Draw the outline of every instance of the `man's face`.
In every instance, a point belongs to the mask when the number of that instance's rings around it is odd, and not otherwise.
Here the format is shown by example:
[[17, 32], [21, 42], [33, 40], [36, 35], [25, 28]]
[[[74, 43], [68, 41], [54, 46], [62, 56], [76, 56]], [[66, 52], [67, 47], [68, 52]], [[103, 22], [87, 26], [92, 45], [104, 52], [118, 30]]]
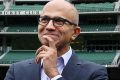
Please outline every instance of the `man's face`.
[[[56, 44], [56, 46], [58, 49], [64, 47], [69, 44], [70, 40], [71, 42], [72, 37], [74, 34], [74, 29], [73, 25], [68, 24], [70, 23], [65, 22], [63, 25], [62, 24], [62, 23], [58, 21], [57, 23], [56, 17], [57, 18], [62, 18], [66, 19], [70, 21], [70, 18], [67, 17], [68, 13], [67, 15], [64, 11], [60, 11], [56, 9], [47, 8], [49, 9], [45, 9], [42, 14], [41, 16], [43, 17], [39, 20], [43, 20], [43, 22], [41, 24], [43, 23], [44, 24], [47, 22], [48, 22], [47, 25], [43, 25], [38, 24], [38, 37], [40, 41], [43, 45], [45, 45], [49, 46], [48, 43], [47, 39], [44, 37], [46, 36], [51, 38]], [[49, 21], [45, 21], [47, 20], [45, 19], [49, 19]], [[59, 26], [59, 25], [61, 25], [63, 26]], [[56, 26], [57, 25], [58, 23], [58, 26]]]

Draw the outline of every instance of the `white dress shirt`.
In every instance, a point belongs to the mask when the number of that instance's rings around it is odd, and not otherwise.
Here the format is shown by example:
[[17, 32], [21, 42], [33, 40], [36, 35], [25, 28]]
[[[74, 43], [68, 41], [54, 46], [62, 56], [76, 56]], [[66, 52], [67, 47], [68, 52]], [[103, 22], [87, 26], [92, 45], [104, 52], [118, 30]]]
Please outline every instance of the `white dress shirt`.
[[[51, 80], [55, 80], [63, 76], [61, 76], [63, 70], [66, 65], [68, 62], [68, 61], [70, 58], [72, 54], [72, 50], [70, 46], [70, 48], [65, 54], [60, 57], [58, 57], [57, 62], [57, 68], [60, 74], [60, 75], [58, 75], [51, 79]], [[41, 80], [50, 80], [50, 79], [45, 73], [43, 68], [41, 68]], [[42, 59], [41, 64], [42, 66], [43, 61]]]

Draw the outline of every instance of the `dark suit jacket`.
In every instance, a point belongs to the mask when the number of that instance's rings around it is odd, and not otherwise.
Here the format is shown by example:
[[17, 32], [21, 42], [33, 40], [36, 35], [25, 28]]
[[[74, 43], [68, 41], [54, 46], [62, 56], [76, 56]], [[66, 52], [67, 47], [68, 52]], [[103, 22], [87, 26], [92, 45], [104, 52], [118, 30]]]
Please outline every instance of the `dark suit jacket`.
[[[90, 62], [78, 59], [76, 55], [76, 54], [73, 53], [71, 57], [63, 71], [62, 74], [63, 77], [62, 77], [57, 80], [108, 80], [106, 68], [100, 65]], [[34, 61], [34, 59], [29, 59], [31, 60], [28, 60], [20, 62], [15, 63], [11, 65], [8, 71], [4, 80], [42, 80], [40, 79], [41, 77], [41, 73], [40, 75], [41, 70], [40, 68], [40, 64], [36, 64]]]

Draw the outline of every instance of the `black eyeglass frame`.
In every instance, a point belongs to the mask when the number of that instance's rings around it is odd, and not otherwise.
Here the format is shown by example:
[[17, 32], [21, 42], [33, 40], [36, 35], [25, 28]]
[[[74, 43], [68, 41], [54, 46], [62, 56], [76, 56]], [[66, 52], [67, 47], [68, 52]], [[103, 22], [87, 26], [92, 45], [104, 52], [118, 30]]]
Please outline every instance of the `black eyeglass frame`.
[[60, 27], [64, 25], [65, 23], [69, 23], [71, 25], [77, 26], [77, 24], [73, 23], [68, 20], [61, 17], [55, 17], [51, 18], [48, 16], [40, 16], [39, 19], [38, 23], [41, 25], [43, 24], [40, 24], [40, 22], [42, 19], [43, 18], [48, 18], [48, 22], [44, 25], [42, 26], [46, 26], [49, 22], [51, 20], [53, 20], [53, 25], [55, 26], [55, 20], [57, 20], [57, 19], [61, 21], [63, 24], [60, 26], [56, 26], [56, 27]]

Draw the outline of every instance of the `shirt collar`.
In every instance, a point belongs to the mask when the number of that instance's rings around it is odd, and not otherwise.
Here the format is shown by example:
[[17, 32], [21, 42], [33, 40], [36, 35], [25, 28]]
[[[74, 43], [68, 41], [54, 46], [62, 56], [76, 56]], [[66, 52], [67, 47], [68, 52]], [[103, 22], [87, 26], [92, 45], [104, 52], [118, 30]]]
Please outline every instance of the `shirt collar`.
[[63, 55], [60, 57], [62, 57], [64, 61], [64, 65], [65, 67], [72, 54], [72, 51], [71, 46], [68, 51]]

